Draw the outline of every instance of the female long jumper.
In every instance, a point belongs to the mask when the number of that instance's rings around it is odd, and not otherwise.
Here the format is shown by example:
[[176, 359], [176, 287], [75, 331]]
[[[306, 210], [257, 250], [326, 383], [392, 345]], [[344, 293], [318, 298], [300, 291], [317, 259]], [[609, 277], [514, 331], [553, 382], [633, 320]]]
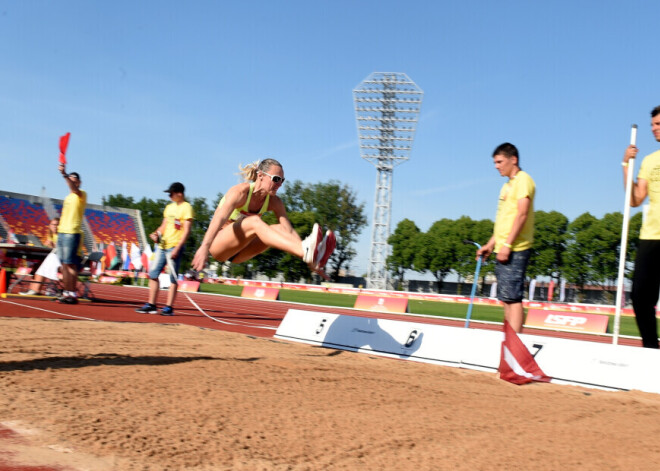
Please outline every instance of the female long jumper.
[[[202, 242], [193, 259], [192, 268], [199, 271], [203, 269], [208, 259], [209, 254], [217, 261], [239, 263], [246, 261], [270, 248], [282, 250], [300, 258], [314, 271], [327, 278], [323, 269], [334, 249], [336, 244], [334, 233], [328, 229], [324, 238], [318, 224], [314, 224], [311, 234], [303, 241], [293, 228], [288, 218], [283, 202], [276, 194], [285, 180], [282, 165], [275, 159], [267, 159], [239, 168], [246, 181], [230, 188], [217, 207]], [[266, 211], [272, 211], [279, 222], [270, 226], [260, 218]]]

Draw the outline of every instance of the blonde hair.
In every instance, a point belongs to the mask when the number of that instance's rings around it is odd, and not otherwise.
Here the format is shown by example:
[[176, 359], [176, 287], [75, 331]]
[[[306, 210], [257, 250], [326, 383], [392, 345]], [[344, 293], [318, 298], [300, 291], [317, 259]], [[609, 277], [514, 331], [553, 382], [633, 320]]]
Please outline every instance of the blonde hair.
[[283, 169], [282, 164], [274, 159], [268, 158], [263, 160], [254, 162], [243, 166], [239, 165], [239, 175], [243, 176], [244, 181], [256, 181], [258, 173], [261, 171], [266, 172], [273, 166], [278, 166]]

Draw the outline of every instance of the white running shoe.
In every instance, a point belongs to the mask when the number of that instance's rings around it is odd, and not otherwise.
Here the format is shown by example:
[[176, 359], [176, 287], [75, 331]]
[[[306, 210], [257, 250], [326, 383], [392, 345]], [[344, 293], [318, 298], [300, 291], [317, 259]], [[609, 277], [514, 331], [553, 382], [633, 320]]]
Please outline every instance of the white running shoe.
[[319, 225], [315, 223], [311, 232], [302, 242], [303, 256], [303, 261], [311, 266], [315, 266], [318, 259], [319, 250], [319, 246], [321, 241], [322, 235]]

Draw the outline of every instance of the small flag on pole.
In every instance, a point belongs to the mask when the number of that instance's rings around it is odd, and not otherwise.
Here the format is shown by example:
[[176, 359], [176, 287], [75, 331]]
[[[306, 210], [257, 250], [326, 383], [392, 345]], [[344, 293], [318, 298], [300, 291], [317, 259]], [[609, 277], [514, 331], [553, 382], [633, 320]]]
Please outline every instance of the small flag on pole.
[[501, 379], [520, 385], [530, 383], [534, 381], [543, 382], [550, 382], [551, 378], [546, 375], [540, 368], [532, 355], [509, 324], [505, 319], [504, 324], [504, 341], [502, 342], [501, 357], [499, 369]]
[[149, 272], [149, 265], [151, 260], [153, 256], [153, 253], [150, 245], [148, 243], [145, 247], [144, 251], [142, 253], [142, 263], [145, 272]]
[[125, 240], [122, 244], [121, 258], [123, 263], [121, 269], [124, 270], [129, 270], [130, 268], [131, 259], [128, 250], [127, 242]]
[[66, 133], [66, 134], [60, 137], [59, 146], [60, 150], [59, 161], [62, 164], [66, 164], [66, 151], [68, 146], [70, 135], [70, 133]]
[[131, 246], [130, 253], [131, 263], [133, 266], [134, 270], [138, 271], [142, 269], [142, 260], [140, 250], [138, 246], [134, 243], [132, 241]]

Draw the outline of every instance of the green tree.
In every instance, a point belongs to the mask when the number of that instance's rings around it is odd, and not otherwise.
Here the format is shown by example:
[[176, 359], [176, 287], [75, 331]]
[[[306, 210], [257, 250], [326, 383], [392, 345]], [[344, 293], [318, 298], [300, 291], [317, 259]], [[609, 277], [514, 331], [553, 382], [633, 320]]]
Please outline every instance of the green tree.
[[568, 235], [565, 253], [563, 259], [563, 272], [567, 281], [577, 285], [580, 292], [584, 290], [585, 285], [589, 282], [593, 275], [593, 271], [591, 267], [591, 241], [595, 236], [595, 232], [597, 229], [597, 220], [594, 216], [587, 212], [582, 214], [570, 223], [567, 228]]
[[532, 279], [538, 276], [548, 276], [558, 281], [562, 276], [563, 264], [563, 254], [566, 249], [568, 224], [568, 218], [562, 214], [556, 211], [547, 212], [543, 211], [536, 211], [534, 214], [535, 218], [534, 223], [534, 241], [529, 266], [527, 272]]
[[392, 247], [392, 252], [387, 259], [387, 268], [394, 278], [398, 279], [399, 286], [403, 284], [405, 271], [413, 269], [413, 265], [418, 239], [421, 232], [414, 222], [408, 219], [404, 219], [398, 223], [394, 233], [389, 236], [388, 242]]
[[443, 283], [445, 278], [455, 266], [457, 261], [457, 241], [456, 232], [453, 230], [454, 222], [448, 219], [443, 219], [434, 223], [426, 233], [420, 234], [419, 239], [418, 249], [413, 262], [413, 266], [415, 270], [420, 272], [429, 271], [435, 278], [437, 282], [437, 291], [441, 292]]
[[455, 220], [448, 235], [455, 245], [456, 255], [457, 260], [454, 269], [458, 275], [459, 279], [473, 276], [476, 268], [476, 252], [477, 248], [474, 243], [482, 245], [490, 239], [493, 229], [493, 223], [489, 219], [476, 221], [467, 216], [461, 216], [459, 219]]
[[601, 285], [602, 287], [614, 285], [618, 276], [618, 272], [621, 232], [623, 217], [620, 212], [606, 214], [596, 223], [595, 237], [592, 243], [591, 264], [593, 271], [592, 281]]
[[[297, 180], [287, 185], [285, 190], [280, 196], [284, 203], [293, 225], [302, 237], [306, 236], [311, 230], [314, 221], [334, 231], [337, 238], [337, 246], [328, 263], [327, 270], [329, 275], [335, 280], [339, 277], [339, 272], [353, 260], [356, 254], [354, 245], [367, 221], [364, 212], [364, 203], [358, 203], [355, 192], [348, 186], [336, 181], [331, 181], [327, 183], [305, 184]], [[300, 218], [294, 217], [293, 213], [300, 213]]]

